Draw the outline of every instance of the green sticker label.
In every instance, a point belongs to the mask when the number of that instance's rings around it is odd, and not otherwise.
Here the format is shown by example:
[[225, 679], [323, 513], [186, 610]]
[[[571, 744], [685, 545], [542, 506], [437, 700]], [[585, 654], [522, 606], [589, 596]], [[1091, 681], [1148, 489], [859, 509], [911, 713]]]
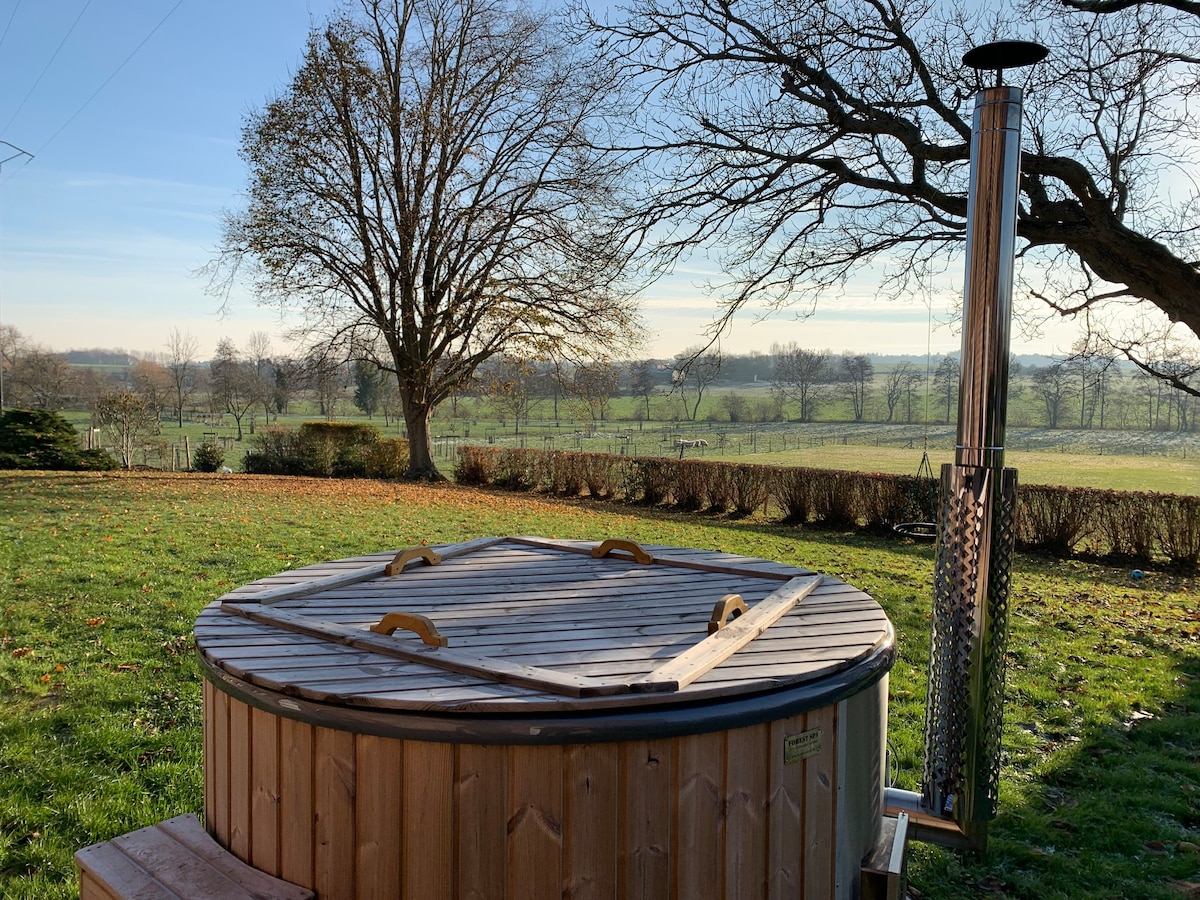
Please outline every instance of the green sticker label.
[[784, 764], [792, 764], [803, 760], [820, 752], [821, 748], [821, 730], [819, 727], [798, 734], [786, 736], [784, 746]]

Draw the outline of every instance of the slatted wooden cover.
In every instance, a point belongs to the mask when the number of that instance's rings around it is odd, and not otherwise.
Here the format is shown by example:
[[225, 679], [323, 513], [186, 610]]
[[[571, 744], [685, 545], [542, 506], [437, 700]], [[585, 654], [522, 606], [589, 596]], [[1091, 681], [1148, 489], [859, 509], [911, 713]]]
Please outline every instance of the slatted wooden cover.
[[[647, 546], [656, 561], [641, 565], [622, 553], [600, 559], [591, 558], [592, 543], [508, 537], [439, 547], [447, 558], [433, 567], [417, 561], [391, 577], [381, 571], [395, 551], [296, 569], [235, 590], [204, 610], [195, 627], [196, 641], [207, 663], [251, 684], [315, 701], [360, 707], [466, 712], [534, 712], [667, 704], [759, 692], [821, 678], [854, 665], [890, 639], [890, 626], [882, 610], [867, 594], [828, 576], [812, 592], [762, 634], [692, 683], [676, 691], [638, 692], [627, 687], [706, 639], [714, 604], [725, 594], [738, 593], [751, 609], [795, 578], [814, 574], [804, 569], [712, 551]], [[426, 615], [449, 641], [445, 651], [426, 647], [415, 634], [400, 631], [385, 639], [366, 630], [391, 611]], [[449, 671], [435, 662], [435, 656], [481, 661], [482, 672]], [[397, 659], [371, 649], [382, 641], [413, 652], [415, 659]], [[568, 687], [538, 687], [539, 675]], [[357, 646], [343, 642], [347, 634], [364, 638]], [[353, 583], [321, 587], [321, 580]], [[531, 668], [531, 680], [513, 677]]]

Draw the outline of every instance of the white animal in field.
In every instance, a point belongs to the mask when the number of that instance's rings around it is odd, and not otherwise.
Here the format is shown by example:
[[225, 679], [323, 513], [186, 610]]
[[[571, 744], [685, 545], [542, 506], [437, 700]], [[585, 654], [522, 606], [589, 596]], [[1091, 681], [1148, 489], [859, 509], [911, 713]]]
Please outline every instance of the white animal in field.
[[701, 439], [688, 440], [682, 439], [676, 439], [674, 446], [675, 446], [681, 449], [688, 449], [708, 446], [707, 440]]
[[232, 474], [232, 469], [227, 466], [222, 466], [219, 473], [229, 475], [227, 474]]

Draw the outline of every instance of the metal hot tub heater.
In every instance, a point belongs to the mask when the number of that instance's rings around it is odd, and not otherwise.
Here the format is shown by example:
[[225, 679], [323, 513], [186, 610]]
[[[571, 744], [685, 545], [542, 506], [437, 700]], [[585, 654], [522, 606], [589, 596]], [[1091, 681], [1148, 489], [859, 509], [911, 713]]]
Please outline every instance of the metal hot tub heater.
[[994, 817], [998, 798], [1009, 587], [1013, 546], [1017, 472], [1003, 466], [1014, 262], [1019, 189], [1022, 89], [1002, 83], [1003, 70], [1033, 65], [1048, 55], [1045, 47], [1026, 41], [1001, 41], [976, 47], [963, 57], [964, 65], [996, 73], [996, 84], [976, 94], [972, 133], [959, 409], [955, 461], [942, 467], [925, 735], [924, 767], [921, 793], [887, 789], [884, 803], [890, 815], [907, 815], [912, 837], [944, 845], [985, 849], [988, 823]]

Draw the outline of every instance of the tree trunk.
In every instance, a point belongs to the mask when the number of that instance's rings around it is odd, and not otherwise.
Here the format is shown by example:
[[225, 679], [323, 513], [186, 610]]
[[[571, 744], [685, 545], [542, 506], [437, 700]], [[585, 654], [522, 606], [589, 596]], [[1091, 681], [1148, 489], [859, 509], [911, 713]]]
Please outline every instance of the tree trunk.
[[433, 409], [431, 405], [415, 403], [405, 399], [402, 404], [409, 442], [409, 464], [404, 476], [405, 480], [433, 482], [446, 480], [433, 461], [430, 426]]

